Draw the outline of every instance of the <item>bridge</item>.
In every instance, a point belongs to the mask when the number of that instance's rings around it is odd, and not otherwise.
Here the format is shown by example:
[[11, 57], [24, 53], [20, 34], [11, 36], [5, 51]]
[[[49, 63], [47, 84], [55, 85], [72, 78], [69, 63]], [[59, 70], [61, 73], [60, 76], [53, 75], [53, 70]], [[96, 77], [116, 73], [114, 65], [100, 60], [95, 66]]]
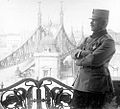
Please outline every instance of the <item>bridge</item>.
[[[62, 1], [61, 4], [60, 19], [60, 23], [58, 26], [57, 34], [54, 36], [52, 36], [52, 33], [50, 33], [49, 29], [42, 25], [41, 24], [41, 12], [40, 8], [41, 2], [39, 2], [38, 20], [38, 27], [28, 40], [21, 46], [15, 51], [6, 57], [4, 59], [0, 60], [0, 72], [4, 72], [4, 74], [6, 69], [7, 71], [7, 68], [10, 72], [9, 73], [13, 74], [13, 72], [20, 73], [21, 75], [19, 76], [27, 77], [27, 73], [30, 77], [30, 72], [35, 72], [34, 69], [34, 67], [38, 66], [36, 62], [36, 56], [34, 55], [41, 53], [45, 51], [49, 51], [51, 53], [56, 53], [58, 54], [57, 58], [59, 62], [57, 63], [59, 63], [57, 68], [60, 70], [62, 61], [68, 54], [67, 52], [71, 51], [71, 49], [72, 49], [76, 46], [74, 42], [75, 42], [74, 36], [72, 35], [71, 34], [72, 39], [71, 41], [66, 32], [64, 28], [63, 17]], [[44, 41], [47, 41], [45, 44]], [[11, 69], [13, 70], [10, 70]]]
[[[1, 103], [4, 108], [8, 109], [15, 108], [15, 109], [18, 108], [32, 109], [34, 103], [37, 103], [37, 109], [42, 109], [43, 103], [46, 103], [45, 107], [49, 109], [56, 108], [63, 108], [64, 106], [61, 102], [57, 96], [55, 97], [56, 90], [59, 90], [61, 94], [59, 97], [63, 96], [65, 97], [62, 101], [63, 101], [68, 104], [70, 103], [72, 95], [72, 87], [68, 86], [60, 81], [57, 80], [57, 79], [50, 77], [46, 77], [41, 79], [41, 80], [30, 78], [27, 77], [29, 77], [27, 74], [32, 73], [34, 73], [35, 72], [33, 67], [37, 66], [36, 65], [35, 60], [36, 57], [35, 56], [36, 53], [44, 53], [42, 52], [46, 51], [46, 45], [44, 48], [41, 44], [44, 38], [45, 39], [47, 36], [49, 40], [49, 38], [46, 29], [41, 26], [37, 28], [37, 29], [33, 34], [24, 44], [11, 54], [6, 57], [0, 61], [0, 70], [3, 71], [6, 69], [12, 68], [16, 69], [16, 72], [9, 72], [10, 74], [15, 73], [19, 73], [20, 75], [23, 79], [19, 81], [17, 79], [17, 82], [15, 84], [11, 85], [12, 83], [9, 84], [8, 87], [4, 86], [4, 81], [1, 86], [0, 93], [2, 93], [1, 98]], [[69, 54], [71, 50], [75, 48], [75, 46], [70, 40], [67, 35], [65, 31], [64, 26], [60, 26], [60, 28], [52, 44], [52, 46], [48, 44], [47, 49], [49, 52], [50, 53], [54, 53], [54, 52], [58, 53], [58, 57], [57, 57], [60, 62]], [[44, 90], [40, 89], [43, 87], [45, 90], [45, 99], [41, 97], [44, 92], [40, 92]], [[55, 86], [53, 89], [50, 88], [54, 86], [53, 82], [54, 83], [62, 86], [62, 88], [60, 87]], [[36, 90], [35, 92], [37, 97], [38, 98], [33, 98], [33, 90]], [[43, 84], [44, 80], [45, 82], [47, 79], [48, 83], [47, 84]], [[29, 82], [33, 82], [35, 84], [33, 85], [29, 84]], [[10, 104], [14, 104], [15, 102], [15, 104], [12, 108]], [[22, 87], [19, 85], [24, 84], [22, 83], [25, 83], [24, 86], [22, 85]], [[61, 68], [61, 65], [57, 65], [60, 67], [57, 69]], [[28, 88], [26, 90], [26, 87], [30, 87]], [[20, 99], [18, 101], [18, 98], [22, 98]], [[17, 93], [18, 93], [18, 95], [14, 94]], [[22, 96], [20, 93], [22, 92]], [[53, 99], [51, 102], [51, 98]], [[16, 104], [17, 102], [18, 104], [17, 106]], [[47, 86], [51, 85], [50, 86], [50, 87]], [[53, 95], [50, 94], [53, 93]], [[16, 88], [19, 87], [21, 88]], [[65, 91], [67, 90], [68, 92]], [[30, 76], [31, 77], [31, 74], [30, 75]], [[50, 91], [51, 89], [51, 93]], [[6, 95], [7, 93], [7, 97]], [[4, 99], [5, 97], [5, 101]]]
[[[0, 71], [3, 71], [3, 73], [5, 69], [9, 69], [12, 68], [14, 69], [13, 72], [9, 72], [12, 74], [16, 72], [16, 73], [20, 72], [23, 77], [27, 77], [27, 73], [30, 77], [30, 73], [36, 72], [34, 70], [35, 64], [35, 54], [37, 53], [41, 53], [47, 50], [51, 53], [58, 53], [58, 58], [62, 61], [69, 53], [76, 45], [73, 43], [71, 41], [67, 35], [65, 31], [64, 27], [63, 25], [59, 27], [59, 30], [55, 38], [49, 36], [49, 32], [44, 27], [40, 26], [39, 26], [29, 39], [20, 47], [15, 51], [11, 54], [6, 57], [0, 61]], [[50, 42], [50, 39], [52, 39], [52, 42]], [[48, 42], [44, 42], [44, 41], [48, 41]], [[43, 43], [46, 43], [46, 46], [45, 44]], [[44, 47], [43, 45], [44, 44]]]
[[[47, 49], [48, 49], [51, 51], [49, 52], [55, 52], [59, 54], [59, 59], [61, 59], [61, 61], [69, 54], [69, 50], [70, 51], [76, 47], [75, 43], [73, 43], [75, 39], [74, 40], [74, 36], [72, 33], [72, 42], [69, 38], [66, 33], [63, 25], [59, 25], [59, 30], [57, 34], [54, 39], [54, 41], [51, 37], [49, 32], [45, 27], [39, 26], [36, 30], [31, 36], [24, 44], [11, 54], [4, 58], [5, 59], [0, 60], [0, 71], [5, 70], [3, 69], [13, 68], [13, 66], [17, 73], [17, 71], [23, 72], [25, 78], [26, 76], [27, 78], [27, 73], [29, 76], [31, 72], [36, 72], [32, 69], [35, 67], [35, 53], [41, 53]], [[120, 67], [114, 67], [111, 63], [110, 68], [112, 69], [113, 73], [118, 72], [119, 68]], [[45, 46], [43, 46], [43, 44], [45, 40], [49, 42], [44, 43]], [[52, 42], [50, 42], [50, 39], [52, 39]], [[47, 47], [46, 49], [46, 44], [48, 43]], [[113, 60], [113, 63], [115, 63], [114, 61], [117, 59]], [[117, 54], [115, 57], [116, 58]], [[83, 36], [82, 38], [84, 38]], [[12, 73], [11, 71], [10, 73]], [[47, 39], [49, 40], [46, 40]]]
[[[16, 65], [28, 60], [29, 58], [29, 60], [33, 60], [34, 56], [33, 56], [35, 51], [40, 48], [37, 48], [40, 46], [36, 45], [39, 43], [40, 39], [40, 37], [42, 37], [42, 35], [45, 35], [45, 32], [43, 28], [41, 27], [39, 27], [33, 34], [24, 44], [11, 54], [0, 61], [0, 69], [3, 69]], [[39, 33], [41, 33], [41, 36], [40, 35]]]

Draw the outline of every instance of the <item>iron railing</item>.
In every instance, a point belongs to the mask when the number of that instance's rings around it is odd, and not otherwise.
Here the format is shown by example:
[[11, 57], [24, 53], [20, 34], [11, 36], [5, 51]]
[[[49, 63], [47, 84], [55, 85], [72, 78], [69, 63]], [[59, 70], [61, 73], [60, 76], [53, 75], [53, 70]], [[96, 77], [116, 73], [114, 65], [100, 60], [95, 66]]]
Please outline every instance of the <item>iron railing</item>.
[[33, 105], [33, 103], [36, 103], [36, 109], [43, 109], [43, 105], [45, 109], [61, 109], [65, 107], [69, 107], [70, 106], [71, 98], [72, 100], [73, 91], [72, 87], [69, 86], [65, 84], [58, 80], [51, 77], [46, 77], [39, 80], [40, 81], [30, 78], [23, 79], [19, 81], [12, 85], [2, 89], [0, 89], [1, 95], [1, 105], [6, 109], [32, 109]]

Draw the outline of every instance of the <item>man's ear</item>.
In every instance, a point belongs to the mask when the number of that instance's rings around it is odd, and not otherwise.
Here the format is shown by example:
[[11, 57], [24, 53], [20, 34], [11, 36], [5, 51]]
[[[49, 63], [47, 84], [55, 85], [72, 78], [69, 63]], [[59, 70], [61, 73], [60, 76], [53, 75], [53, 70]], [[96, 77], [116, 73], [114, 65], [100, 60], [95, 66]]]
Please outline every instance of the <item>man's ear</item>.
[[106, 28], [108, 24], [108, 20], [102, 20], [101, 19], [100, 24], [102, 28]]

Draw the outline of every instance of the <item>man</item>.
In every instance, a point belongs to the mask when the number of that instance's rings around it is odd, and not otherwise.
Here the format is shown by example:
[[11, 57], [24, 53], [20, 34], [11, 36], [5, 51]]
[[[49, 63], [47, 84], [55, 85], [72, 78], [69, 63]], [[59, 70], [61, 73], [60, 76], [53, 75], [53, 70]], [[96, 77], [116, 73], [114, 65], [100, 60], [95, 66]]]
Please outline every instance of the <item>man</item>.
[[86, 108], [95, 109], [102, 109], [103, 105], [104, 106], [106, 99], [106, 95], [112, 93], [113, 91], [112, 83], [109, 70], [108, 67], [110, 61], [112, 57], [115, 52], [115, 45], [114, 41], [110, 35], [108, 33], [106, 29], [108, 22], [109, 12], [108, 10], [94, 9], [93, 10], [91, 21], [91, 29], [93, 32], [93, 33], [89, 38], [88, 36], [73, 54], [72, 53], [72, 57], [75, 61], [75, 63], [78, 67], [79, 65], [79, 71], [76, 79], [73, 85], [74, 91], [73, 95], [73, 99], [71, 103], [71, 108], [74, 109], [88, 109]]

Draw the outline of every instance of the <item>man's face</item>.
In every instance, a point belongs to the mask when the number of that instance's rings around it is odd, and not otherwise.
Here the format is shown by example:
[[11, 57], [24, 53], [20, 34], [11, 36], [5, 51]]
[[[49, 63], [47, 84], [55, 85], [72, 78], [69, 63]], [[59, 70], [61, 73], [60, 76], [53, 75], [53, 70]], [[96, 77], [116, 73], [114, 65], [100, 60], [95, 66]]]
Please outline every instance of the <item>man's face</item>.
[[102, 24], [101, 20], [97, 19], [92, 19], [91, 24], [90, 22], [91, 30], [91, 31], [95, 31], [93, 32], [98, 31], [102, 28]]

